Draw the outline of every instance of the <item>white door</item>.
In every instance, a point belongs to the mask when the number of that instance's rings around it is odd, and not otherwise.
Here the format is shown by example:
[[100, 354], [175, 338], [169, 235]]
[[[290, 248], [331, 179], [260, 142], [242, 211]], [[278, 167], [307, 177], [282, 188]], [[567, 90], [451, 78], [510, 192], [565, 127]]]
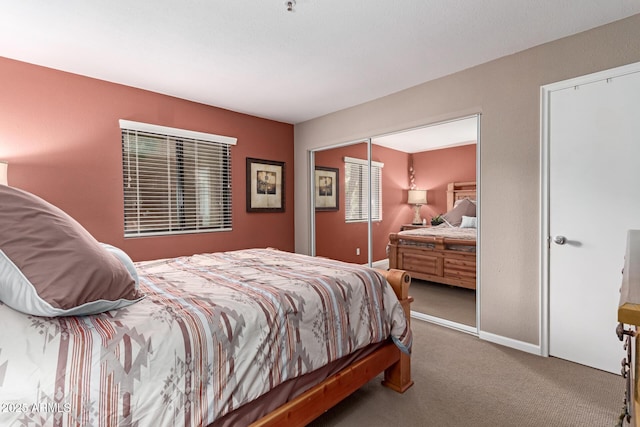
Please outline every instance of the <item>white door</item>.
[[548, 230], [551, 239], [549, 249], [549, 355], [619, 374], [623, 355], [622, 345], [615, 334], [619, 296], [627, 229], [640, 228], [640, 67], [636, 66], [631, 74], [628, 67], [611, 70], [609, 74], [598, 73], [596, 81], [588, 81], [549, 92], [548, 160], [549, 216]]

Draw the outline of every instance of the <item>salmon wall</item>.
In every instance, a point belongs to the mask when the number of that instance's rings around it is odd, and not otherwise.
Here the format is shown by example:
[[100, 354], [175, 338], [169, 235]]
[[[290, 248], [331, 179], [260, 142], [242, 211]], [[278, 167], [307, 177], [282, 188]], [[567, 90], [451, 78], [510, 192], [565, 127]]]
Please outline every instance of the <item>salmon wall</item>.
[[[293, 125], [264, 119], [125, 86], [41, 67], [0, 57], [0, 159], [9, 161], [9, 184], [37, 195], [66, 211], [99, 240], [123, 248], [135, 261], [199, 253], [268, 246], [290, 251], [294, 250], [294, 204]], [[123, 199], [121, 139], [118, 119], [123, 119], [234, 137], [239, 140], [232, 149], [232, 231], [125, 239], [123, 227]], [[245, 157], [285, 161], [285, 213], [246, 213]]]
[[[421, 207], [421, 215], [429, 221], [432, 216], [446, 212], [446, 192], [448, 183], [456, 181], [476, 181], [476, 144], [421, 152], [413, 155], [372, 144], [372, 160], [384, 163], [382, 174], [383, 214], [381, 222], [373, 222], [372, 229], [373, 262], [387, 258], [386, 249], [389, 234], [400, 231], [401, 226], [412, 222], [414, 214], [413, 207], [407, 204], [407, 191], [409, 187], [409, 167], [412, 156], [415, 173], [414, 175], [417, 188], [428, 190], [428, 204]], [[335, 211], [318, 211], [315, 216], [316, 226], [316, 255], [363, 264], [367, 262], [367, 222], [345, 223], [344, 156], [367, 159], [367, 145], [363, 143], [316, 152], [314, 161], [317, 166], [331, 167], [339, 169], [339, 209]], [[360, 247], [360, 255], [355, 254]]]
[[429, 221], [433, 217], [447, 212], [446, 206], [447, 200], [447, 184], [453, 182], [476, 181], [476, 144], [462, 146], [416, 153], [412, 154], [414, 169], [416, 188], [427, 190], [427, 204], [422, 206], [420, 212], [422, 217]]
[[[362, 264], [368, 261], [368, 243], [367, 222], [345, 223], [345, 199], [344, 156], [367, 159], [367, 145], [363, 143], [317, 152], [315, 156], [315, 164], [319, 166], [330, 167], [339, 169], [339, 211], [316, 211], [316, 255]], [[408, 154], [379, 146], [372, 145], [372, 160], [383, 163], [382, 178], [382, 221], [373, 222], [372, 229], [373, 261], [387, 259], [386, 248], [389, 233], [399, 228], [409, 214], [410, 206], [401, 203], [403, 196], [406, 200], [406, 189], [408, 185]], [[355, 253], [359, 247], [360, 255]]]

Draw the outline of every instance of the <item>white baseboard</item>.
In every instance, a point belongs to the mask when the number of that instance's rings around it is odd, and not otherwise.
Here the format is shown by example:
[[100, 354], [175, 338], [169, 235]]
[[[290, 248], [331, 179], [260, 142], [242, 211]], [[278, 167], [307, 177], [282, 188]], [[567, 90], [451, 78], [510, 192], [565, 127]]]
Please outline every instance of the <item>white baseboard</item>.
[[[483, 340], [532, 354], [544, 356], [541, 346], [482, 331], [477, 331], [476, 327], [465, 325], [418, 312], [411, 311], [411, 317], [415, 319], [425, 321], [447, 327], [476, 336]], [[388, 269], [388, 259], [373, 262], [373, 268]]]
[[477, 335], [477, 331], [475, 327], [470, 326], [440, 318], [411, 310], [411, 318], [428, 322], [453, 329], [473, 335]]
[[411, 311], [411, 317], [414, 319], [425, 321], [477, 336], [481, 339], [487, 341], [507, 347], [513, 348], [517, 350], [537, 355], [542, 355], [541, 347], [537, 345], [532, 344], [486, 332], [481, 331], [477, 332], [475, 327], [457, 323], [418, 312]]
[[389, 265], [389, 263], [388, 259], [383, 259], [378, 261], [372, 262], [372, 267], [375, 268], [383, 270], [387, 270]]
[[479, 334], [479, 338], [493, 343], [516, 349], [525, 352], [537, 355], [542, 355], [542, 350], [540, 346], [501, 336], [486, 332], [480, 331]]

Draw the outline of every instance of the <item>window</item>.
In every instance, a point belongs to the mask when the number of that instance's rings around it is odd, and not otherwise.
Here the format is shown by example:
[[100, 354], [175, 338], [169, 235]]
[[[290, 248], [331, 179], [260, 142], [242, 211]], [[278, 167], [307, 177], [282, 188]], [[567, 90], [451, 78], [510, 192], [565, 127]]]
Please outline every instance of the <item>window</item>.
[[219, 231], [231, 230], [231, 156], [230, 147], [236, 143], [235, 138], [121, 120], [124, 188], [124, 237]]
[[[369, 175], [368, 162], [364, 160], [347, 157], [345, 157], [345, 218], [346, 222], [359, 222], [368, 220], [367, 215], [368, 185]], [[371, 184], [372, 182], [371, 202], [372, 221], [382, 221], [382, 171], [383, 163], [376, 162], [372, 162], [371, 171], [372, 175]]]

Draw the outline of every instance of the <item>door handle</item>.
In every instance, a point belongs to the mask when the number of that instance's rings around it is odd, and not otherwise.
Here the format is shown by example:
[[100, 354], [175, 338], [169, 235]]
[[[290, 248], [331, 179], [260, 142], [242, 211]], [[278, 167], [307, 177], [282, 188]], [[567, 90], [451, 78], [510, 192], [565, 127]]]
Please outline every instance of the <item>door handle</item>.
[[553, 237], [553, 242], [559, 245], [564, 245], [567, 241], [566, 237], [564, 236], [558, 235]]

